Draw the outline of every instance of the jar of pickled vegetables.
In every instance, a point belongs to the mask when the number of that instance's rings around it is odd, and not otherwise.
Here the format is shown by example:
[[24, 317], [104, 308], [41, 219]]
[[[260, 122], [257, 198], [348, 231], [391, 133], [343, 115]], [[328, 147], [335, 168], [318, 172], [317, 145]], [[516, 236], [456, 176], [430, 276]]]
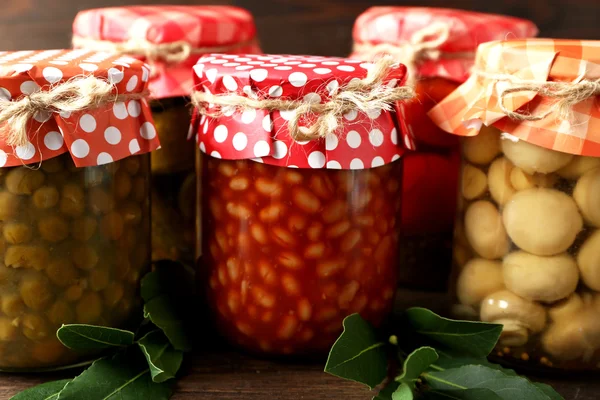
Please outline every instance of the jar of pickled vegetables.
[[202, 54], [213, 52], [226, 53], [254, 53], [261, 52], [255, 39], [256, 31], [252, 15], [244, 9], [228, 6], [178, 6], [166, 5], [148, 6], [144, 5], [93, 9], [80, 12], [75, 19], [73, 26], [73, 47], [109, 51], [142, 59], [148, 63], [146, 68], [152, 100], [151, 107], [161, 145], [151, 156], [152, 184], [152, 260], [171, 259], [193, 263], [195, 256], [195, 149], [188, 137], [191, 115], [189, 96], [193, 86], [191, 68]]
[[418, 7], [395, 7], [372, 7], [359, 16], [353, 29], [354, 49], [351, 57], [368, 61], [384, 53], [390, 54], [398, 61], [406, 64], [409, 70], [409, 81], [416, 86], [417, 98], [402, 105], [402, 114], [405, 119], [410, 139], [406, 145], [415, 151], [404, 155], [403, 211], [402, 215], [403, 235], [401, 254], [399, 305], [423, 305], [414, 299], [418, 292], [426, 291], [430, 297], [436, 292], [440, 294], [438, 303], [444, 303], [452, 256], [452, 237], [457, 183], [460, 171], [460, 157], [457, 138], [444, 132], [432, 123], [426, 113], [467, 79], [474, 62], [476, 48], [480, 43], [503, 39], [508, 36], [518, 38], [534, 36], [538, 30], [531, 21], [506, 16], [451, 9]]
[[201, 59], [195, 67], [197, 92], [192, 96], [200, 111], [195, 123], [198, 145], [205, 154], [201, 179], [203, 188], [201, 286], [205, 287], [220, 331], [234, 343], [250, 351], [265, 354], [309, 354], [324, 352], [340, 334], [344, 316], [357, 312], [378, 326], [391, 310], [396, 282], [400, 217], [403, 140], [395, 110], [395, 102], [412, 98], [412, 90], [403, 86], [406, 68], [389, 59], [380, 60], [377, 65], [346, 59], [302, 56], [248, 55], [233, 66], [228, 56], [215, 55]]
[[150, 263], [149, 152], [160, 146], [145, 97], [147, 81], [142, 62], [135, 61], [123, 62], [121, 57], [81, 50], [3, 52], [0, 56], [0, 91], [2, 95], [0, 114], [10, 110], [12, 117], [0, 125], [0, 309], [0, 370], [32, 370], [65, 365], [77, 360], [78, 355], [66, 349], [56, 338], [56, 330], [63, 324], [79, 323], [117, 327], [126, 325], [135, 313], [139, 313], [138, 284]]
[[565, 40], [530, 40], [485, 43], [480, 46], [473, 77], [430, 111], [430, 117], [442, 128], [463, 137], [462, 144], [463, 165], [460, 201], [454, 246], [455, 262], [452, 288], [456, 301], [454, 311], [457, 315], [504, 325], [497, 356], [508, 362], [519, 362], [536, 367], [550, 367], [564, 369], [597, 369], [600, 364], [600, 151], [595, 134], [600, 123], [600, 114], [597, 107], [599, 88], [600, 42]]

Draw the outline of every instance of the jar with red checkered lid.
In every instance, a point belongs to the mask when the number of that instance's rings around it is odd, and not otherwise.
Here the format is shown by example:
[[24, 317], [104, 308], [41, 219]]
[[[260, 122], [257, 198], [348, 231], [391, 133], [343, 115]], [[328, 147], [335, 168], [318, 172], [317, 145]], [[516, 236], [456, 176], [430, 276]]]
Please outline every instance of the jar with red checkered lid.
[[408, 266], [402, 269], [399, 280], [401, 297], [410, 305], [419, 304], [420, 300], [415, 302], [415, 296], [424, 293], [428, 300], [435, 295], [440, 301], [426, 303], [431, 307], [437, 307], [444, 304], [452, 255], [452, 234], [457, 195], [456, 191], [460, 168], [460, 157], [457, 138], [447, 134], [433, 124], [426, 114], [429, 109], [449, 94], [468, 78], [475, 59], [475, 52], [478, 44], [507, 37], [520, 38], [535, 36], [538, 30], [532, 22], [514, 17], [461, 10], [439, 8], [390, 6], [369, 8], [357, 20], [353, 30], [354, 48], [351, 57], [369, 61], [382, 54], [389, 54], [409, 68], [409, 80], [414, 83], [417, 94], [416, 101], [404, 104], [402, 110], [413, 151], [404, 155], [403, 202], [402, 220], [403, 232], [402, 264]]
[[507, 361], [564, 369], [598, 369], [600, 358], [600, 139], [597, 135], [600, 124], [600, 41], [529, 39], [523, 40], [493, 42], [479, 46], [473, 76], [430, 111], [431, 118], [439, 127], [462, 138], [463, 173], [455, 243], [456, 258], [452, 287], [456, 302], [453, 309], [456, 314], [504, 325], [497, 355]]
[[143, 63], [126, 57], [82, 50], [49, 50], [0, 53], [0, 266], [0, 370], [30, 370], [61, 366], [75, 361], [81, 356], [64, 347], [56, 338], [56, 331], [63, 324], [77, 323], [119, 327], [130, 322], [131, 317], [141, 312], [138, 291], [139, 281], [150, 264], [150, 207], [149, 196], [150, 174], [149, 152], [160, 146], [147, 99], [148, 73]]
[[241, 347], [264, 354], [305, 354], [325, 352], [341, 331], [344, 316], [357, 312], [374, 324], [379, 325], [391, 310], [396, 283], [401, 199], [401, 157], [404, 151], [401, 123], [396, 111], [397, 103], [414, 97], [413, 90], [404, 86], [405, 68], [386, 57], [375, 64], [346, 59], [304, 56], [260, 55], [231, 56], [213, 55], [201, 59], [195, 67], [197, 92], [192, 97], [199, 110], [194, 123], [197, 144], [205, 155], [201, 179], [203, 190], [201, 284], [208, 289], [208, 298], [220, 331]]
[[195, 243], [195, 202], [193, 196], [196, 190], [194, 175], [195, 154], [193, 143], [188, 140], [191, 111], [188, 105], [193, 83], [191, 68], [202, 54], [215, 52], [224, 53], [234, 53], [260, 52], [256, 37], [256, 31], [252, 15], [244, 9], [230, 6], [211, 6], [145, 5], [135, 6], [101, 8], [82, 11], [77, 15], [73, 24], [73, 47], [115, 52], [144, 60], [148, 64], [147, 71], [152, 101], [151, 105], [162, 147], [150, 156], [153, 176], [152, 203], [153, 259], [173, 259], [193, 264]]

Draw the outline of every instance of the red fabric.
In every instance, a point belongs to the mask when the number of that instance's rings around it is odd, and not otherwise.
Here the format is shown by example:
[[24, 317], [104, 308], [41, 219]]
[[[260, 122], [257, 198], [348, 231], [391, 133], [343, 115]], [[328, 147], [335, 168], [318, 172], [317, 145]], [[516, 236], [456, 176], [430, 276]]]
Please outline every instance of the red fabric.
[[[33, 164], [70, 152], [77, 167], [101, 165], [136, 154], [148, 153], [160, 146], [149, 107], [145, 99], [105, 104], [93, 109], [75, 113], [38, 113], [30, 122], [27, 144], [13, 149], [0, 140], [0, 167]], [[61, 50], [0, 52], [0, 101], [17, 101], [36, 91], [46, 91], [73, 78], [90, 75], [112, 82], [116, 94], [142, 93], [148, 86], [149, 68], [140, 61], [131, 58], [81, 50]]]
[[[199, 146], [202, 151], [216, 158], [231, 159], [251, 159], [268, 164], [295, 168], [361, 169], [375, 167], [390, 163], [400, 158], [404, 151], [405, 139], [400, 136], [402, 120], [393, 112], [375, 110], [366, 113], [355, 111], [343, 115], [341, 129], [323, 139], [304, 142], [296, 141], [289, 135], [288, 126], [290, 112], [255, 110], [251, 109], [244, 112], [233, 110], [218, 118], [201, 118], [194, 121]], [[197, 91], [207, 91], [213, 94], [232, 93], [253, 98], [282, 98], [326, 102], [330, 96], [352, 79], [365, 77], [372, 64], [348, 59], [307, 56], [247, 55], [239, 57], [232, 55], [214, 55], [200, 59], [195, 67]], [[407, 68], [400, 65], [392, 70], [386, 80], [387, 85], [403, 85]]]
[[[101, 8], [82, 11], [76, 17], [73, 24], [73, 34], [84, 38], [117, 42], [123, 42], [134, 39], [139, 39], [158, 44], [185, 41], [196, 48], [234, 45], [252, 41], [256, 35], [256, 30], [252, 15], [244, 9], [230, 6], [189, 6], [159, 5], [157, 6], [134, 6]], [[193, 54], [187, 61], [174, 65], [167, 65], [161, 62], [152, 63], [155, 70], [151, 78], [150, 89], [154, 98], [163, 98], [189, 95], [193, 85], [193, 79], [190, 70], [201, 55]], [[236, 49], [235, 53], [260, 53], [260, 48], [255, 44], [250, 44]]]

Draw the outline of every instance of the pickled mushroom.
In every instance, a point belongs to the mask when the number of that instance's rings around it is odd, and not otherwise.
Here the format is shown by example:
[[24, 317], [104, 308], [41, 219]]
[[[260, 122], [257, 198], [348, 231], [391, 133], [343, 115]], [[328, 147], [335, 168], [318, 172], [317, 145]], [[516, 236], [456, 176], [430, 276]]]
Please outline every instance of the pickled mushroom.
[[469, 243], [476, 253], [484, 258], [491, 259], [495, 259], [502, 258], [508, 251], [509, 247], [509, 243], [506, 231], [502, 223], [502, 218], [496, 207], [491, 202], [481, 200], [470, 205], [467, 209], [464, 220], [465, 233]]
[[477, 258], [470, 261], [465, 265], [460, 274], [457, 283], [457, 295], [461, 304], [469, 306], [477, 306], [487, 296], [504, 288], [504, 284], [502, 274], [502, 264], [498, 261], [492, 261], [480, 258]]
[[503, 277], [507, 288], [516, 294], [530, 300], [546, 302], [550, 303], [567, 297], [576, 290], [579, 279], [579, 270], [574, 260], [567, 252], [554, 256], [538, 256], [522, 251], [516, 251], [505, 257], [503, 261]]
[[600, 230], [596, 230], [583, 244], [580, 249], [577, 256], [577, 261], [581, 275], [581, 278], [584, 284], [591, 289], [598, 291], [600, 290]]
[[573, 192], [573, 197], [587, 224], [600, 228], [600, 168], [596, 168], [585, 173], [578, 181]]
[[476, 136], [465, 138], [463, 141], [463, 154], [466, 159], [473, 164], [484, 165], [489, 164], [500, 152], [500, 136], [501, 132], [497, 129], [493, 127], [488, 127], [484, 125]]
[[503, 153], [512, 163], [531, 175], [536, 172], [545, 173], [549, 173], [557, 171], [568, 164], [572, 160], [573, 155], [549, 149], [532, 144], [522, 140], [515, 141], [508, 139], [500, 140]]
[[542, 331], [546, 325], [546, 321], [547, 317], [545, 308], [537, 303], [524, 299], [513, 293], [507, 290], [503, 290], [494, 293], [486, 297], [481, 304], [480, 317], [483, 322], [499, 323], [503, 325], [503, 331], [500, 340], [501, 344], [509, 346], [520, 346], [528, 342], [530, 333], [538, 333]]
[[503, 214], [504, 225], [508, 234], [514, 243], [522, 249], [535, 255], [546, 256], [562, 253], [572, 245], [577, 235], [583, 229], [583, 221], [575, 203], [571, 197], [557, 190], [542, 188], [535, 188], [517, 192], [506, 205]]

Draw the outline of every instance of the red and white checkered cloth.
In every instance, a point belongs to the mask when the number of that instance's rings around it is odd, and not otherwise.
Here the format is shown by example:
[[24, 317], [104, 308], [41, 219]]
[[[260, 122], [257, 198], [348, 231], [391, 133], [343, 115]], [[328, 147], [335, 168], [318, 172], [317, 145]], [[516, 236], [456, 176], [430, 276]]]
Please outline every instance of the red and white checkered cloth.
[[[536, 36], [538, 29], [531, 21], [507, 16], [452, 9], [420, 7], [391, 7], [372, 7], [362, 14], [356, 21], [353, 32], [353, 37], [358, 49], [363, 45], [376, 45], [384, 43], [399, 46], [410, 41], [415, 33], [433, 24], [447, 24], [449, 28], [448, 39], [438, 49], [445, 55], [436, 60], [426, 60], [419, 64], [418, 72], [421, 77], [440, 77], [462, 82], [467, 79], [474, 62], [474, 54], [478, 45], [485, 42], [510, 38], [516, 39]], [[359, 51], [355, 51], [351, 57], [361, 59], [366, 57]]]
[[[600, 41], [537, 39], [494, 42], [483, 44], [478, 49], [475, 70], [482, 70], [485, 76], [474, 75], [428, 113], [431, 119], [443, 130], [463, 136], [473, 136], [478, 133], [481, 123], [494, 126], [520, 139], [546, 148], [578, 155], [600, 156], [600, 96], [591, 97], [573, 106], [572, 120], [568, 121], [560, 118], [556, 111], [539, 121], [515, 121], [508, 118], [499, 106], [499, 94], [506, 89], [523, 81], [541, 83], [553, 81], [576, 82], [600, 79]], [[511, 112], [523, 108], [532, 115], [543, 115], [555, 101], [538, 95], [533, 92], [519, 92], [507, 95], [503, 103]], [[507, 81], [505, 77], [511, 77], [512, 82]], [[497, 79], [499, 75], [505, 79]]]
[[[137, 6], [91, 9], [80, 12], [76, 17], [73, 24], [73, 35], [87, 39], [118, 42], [125, 42], [129, 40], [142, 40], [155, 44], [161, 44], [185, 41], [195, 48], [220, 47], [247, 43], [247, 45], [235, 48], [235, 53], [261, 53], [258, 45], [252, 42], [256, 36], [256, 30], [252, 15], [244, 9], [230, 6], [174, 6]], [[189, 95], [193, 87], [193, 76], [191, 69], [201, 55], [193, 54], [184, 62], [174, 65], [167, 65], [159, 61], [153, 62], [154, 69], [149, 86], [154, 99]]]

